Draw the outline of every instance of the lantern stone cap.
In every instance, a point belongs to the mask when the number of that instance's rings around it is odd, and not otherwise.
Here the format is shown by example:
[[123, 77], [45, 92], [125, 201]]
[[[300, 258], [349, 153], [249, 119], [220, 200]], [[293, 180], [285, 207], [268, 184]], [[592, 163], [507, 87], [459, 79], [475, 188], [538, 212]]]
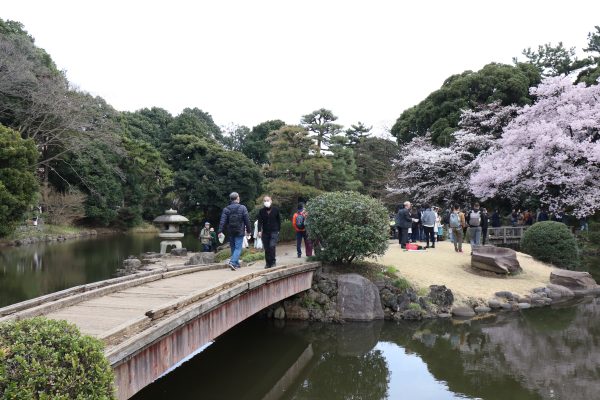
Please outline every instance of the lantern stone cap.
[[158, 217], [154, 219], [153, 223], [180, 223], [189, 222], [189, 220], [185, 217], [177, 214], [177, 210], [170, 209], [165, 211], [165, 214]]

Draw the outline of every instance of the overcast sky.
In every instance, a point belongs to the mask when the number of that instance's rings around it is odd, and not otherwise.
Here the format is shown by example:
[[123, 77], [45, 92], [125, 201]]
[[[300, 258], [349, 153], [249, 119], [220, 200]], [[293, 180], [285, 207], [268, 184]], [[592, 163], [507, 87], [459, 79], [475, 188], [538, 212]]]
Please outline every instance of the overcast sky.
[[584, 47], [588, 31], [600, 23], [600, 1], [531, 1], [527, 0], [465, 1], [348, 1], [223, 0], [219, 1], [128, 1], [1, 0], [0, 18], [21, 21], [39, 45], [47, 50], [61, 69], [66, 70], [69, 80], [81, 89], [101, 96], [119, 110], [134, 110], [158, 105], [177, 115], [184, 107], [197, 107], [210, 113], [219, 125], [237, 124], [251, 126], [266, 120], [278, 118], [295, 125], [302, 115], [322, 107], [332, 109], [342, 124], [348, 125], [360, 120], [380, 131], [391, 126], [403, 110], [419, 102], [451, 75], [468, 69], [475, 70], [492, 61], [508, 63], [526, 47], [561, 40], [568, 46]]

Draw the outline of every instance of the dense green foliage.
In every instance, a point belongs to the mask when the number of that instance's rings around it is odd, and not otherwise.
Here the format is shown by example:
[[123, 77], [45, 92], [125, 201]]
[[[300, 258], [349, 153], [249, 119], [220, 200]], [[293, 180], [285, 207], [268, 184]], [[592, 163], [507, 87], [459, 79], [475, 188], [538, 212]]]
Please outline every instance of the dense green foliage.
[[306, 223], [309, 236], [316, 244], [314, 249], [321, 260], [329, 262], [347, 263], [373, 256], [383, 255], [387, 248], [388, 244], [389, 227], [388, 212], [379, 200], [354, 192], [332, 192], [321, 195], [307, 203], [308, 217]]
[[269, 163], [269, 154], [271, 150], [271, 146], [268, 138], [270, 133], [283, 127], [286, 124], [280, 120], [273, 120], [264, 122], [253, 127], [251, 131], [247, 134], [242, 143], [241, 148], [242, 153], [259, 165], [263, 165]]
[[[600, 26], [595, 26], [595, 31], [589, 33], [587, 45], [583, 50], [586, 57], [579, 59], [576, 54], [576, 47], [566, 48], [561, 41], [556, 46], [549, 43], [538, 46], [537, 50], [533, 50], [529, 48], [523, 50], [522, 53], [530, 64], [536, 67], [544, 77], [566, 75], [576, 72], [578, 72], [576, 83], [583, 82], [589, 85], [597, 84], [600, 77]], [[517, 64], [517, 58], [513, 59]]]
[[174, 190], [181, 202], [181, 212], [201, 211], [206, 219], [217, 220], [221, 209], [228, 204], [228, 194], [235, 189], [240, 195], [243, 202], [252, 202], [260, 193], [262, 178], [259, 168], [250, 160], [240, 153], [226, 150], [215, 142], [192, 135], [175, 135], [164, 149], [168, 162], [176, 172], [173, 182]]
[[375, 137], [369, 137], [360, 139], [353, 148], [356, 161], [356, 177], [363, 185], [358, 191], [379, 198], [384, 197], [386, 193], [386, 185], [389, 183], [394, 161], [398, 154], [398, 147], [396, 143], [389, 140]]
[[521, 242], [521, 249], [526, 253], [541, 261], [550, 263], [561, 268], [573, 269], [579, 265], [580, 257], [576, 239], [566, 225], [562, 223], [551, 221], [545, 221], [536, 223], [526, 230], [523, 235]]
[[473, 109], [476, 105], [490, 103], [498, 101], [503, 105], [515, 104], [520, 105], [528, 104], [532, 101], [529, 92], [529, 88], [539, 83], [541, 78], [538, 70], [534, 65], [521, 63], [514, 66], [502, 64], [490, 63], [477, 72], [466, 71], [461, 74], [451, 76], [444, 82], [441, 88], [433, 92], [424, 100], [417, 105], [404, 111], [393, 126], [391, 132], [397, 138], [399, 143], [406, 143], [416, 136], [423, 136], [429, 131], [435, 144], [447, 145], [452, 141], [451, 134], [457, 130], [462, 110]]
[[33, 202], [38, 188], [38, 183], [35, 176], [35, 166], [37, 154], [33, 140], [23, 140], [17, 132], [0, 125], [0, 236], [4, 236], [10, 233]]
[[0, 399], [54, 399], [61, 400], [78, 399], [82, 400], [93, 399], [114, 399], [113, 372], [103, 353], [103, 346], [101, 342], [89, 336], [83, 336], [75, 326], [64, 321], [46, 320], [41, 317], [25, 320], [0, 324]]

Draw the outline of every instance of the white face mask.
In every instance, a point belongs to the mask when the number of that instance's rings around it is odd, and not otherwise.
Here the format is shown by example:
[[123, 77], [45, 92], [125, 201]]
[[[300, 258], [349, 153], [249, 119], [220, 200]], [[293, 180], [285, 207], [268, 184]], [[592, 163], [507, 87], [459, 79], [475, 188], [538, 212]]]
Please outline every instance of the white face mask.
[[263, 203], [266, 208], [270, 208], [271, 206], [271, 201], [266, 201]]

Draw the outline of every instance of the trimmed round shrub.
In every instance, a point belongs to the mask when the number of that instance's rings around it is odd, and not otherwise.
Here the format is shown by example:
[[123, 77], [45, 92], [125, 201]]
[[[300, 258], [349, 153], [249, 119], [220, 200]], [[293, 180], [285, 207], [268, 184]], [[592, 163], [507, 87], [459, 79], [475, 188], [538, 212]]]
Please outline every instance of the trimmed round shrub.
[[534, 224], [525, 231], [521, 240], [521, 250], [526, 253], [541, 261], [550, 263], [560, 268], [573, 269], [579, 265], [579, 252], [576, 239], [567, 226], [563, 223], [552, 221], [542, 221]]
[[321, 195], [308, 202], [306, 206], [307, 215], [306, 224], [309, 238], [315, 242], [315, 251], [320, 260], [328, 262], [341, 263], [347, 263], [373, 256], [383, 255], [388, 247], [389, 226], [388, 213], [386, 209], [380, 201], [355, 192], [334, 192]]
[[58, 321], [41, 318], [34, 318], [21, 321], [0, 324], [0, 398], [5, 399], [114, 399], [113, 373], [108, 361], [103, 354], [103, 344], [97, 339], [82, 335], [76, 326], [63, 321]]

